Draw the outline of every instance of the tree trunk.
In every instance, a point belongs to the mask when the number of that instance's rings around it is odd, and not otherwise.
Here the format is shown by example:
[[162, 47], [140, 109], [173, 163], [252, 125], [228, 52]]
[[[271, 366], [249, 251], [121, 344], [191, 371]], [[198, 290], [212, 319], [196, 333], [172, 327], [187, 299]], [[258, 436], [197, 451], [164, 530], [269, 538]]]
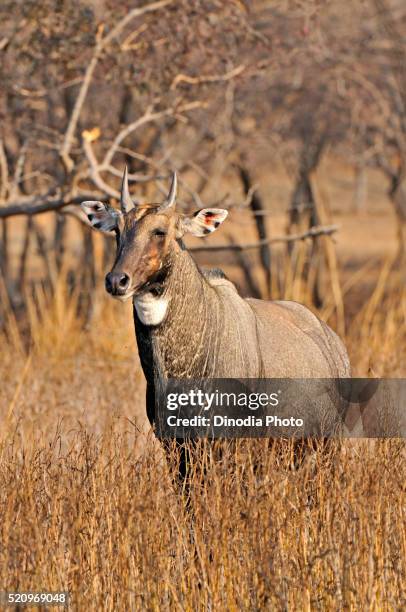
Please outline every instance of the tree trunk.
[[[253, 215], [259, 240], [268, 240], [265, 215], [263, 215], [264, 209], [263, 203], [259, 195], [254, 191], [251, 200], [250, 205]], [[271, 296], [271, 251], [270, 246], [266, 244], [261, 246], [259, 251], [261, 263], [265, 275], [266, 287], [266, 295], [265, 297], [269, 299]], [[246, 196], [249, 193], [252, 187], [252, 180], [249, 172], [246, 167], [240, 166], [239, 172]]]

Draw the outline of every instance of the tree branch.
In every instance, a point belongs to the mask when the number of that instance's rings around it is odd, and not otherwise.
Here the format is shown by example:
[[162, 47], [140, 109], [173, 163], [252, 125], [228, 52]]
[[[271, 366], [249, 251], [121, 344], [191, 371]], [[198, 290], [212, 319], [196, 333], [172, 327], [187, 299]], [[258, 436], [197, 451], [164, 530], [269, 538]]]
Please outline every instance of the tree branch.
[[144, 115], [121, 130], [112, 143], [100, 165], [103, 169], [112, 164], [111, 163], [114, 156], [122, 142], [128, 135], [147, 123], [155, 121], [164, 117], [173, 116], [179, 113], [203, 107], [205, 103], [201, 101], [194, 101], [182, 105], [177, 108], [168, 108], [161, 111], [153, 112], [151, 107], [146, 111]]
[[198, 77], [192, 77], [185, 74], [178, 74], [173, 80], [169, 89], [173, 90], [177, 87], [179, 83], [185, 83], [194, 85], [204, 83], [210, 83], [225, 82], [230, 80], [241, 74], [247, 67], [243, 64], [242, 64], [222, 75], [209, 75]]
[[0, 219], [14, 216], [31, 215], [35, 215], [53, 211], [57, 211], [69, 205], [73, 204], [77, 205], [86, 200], [94, 200], [96, 198], [101, 201], [107, 202], [110, 199], [105, 197], [99, 197], [93, 193], [91, 194], [82, 194], [74, 197], [70, 196], [46, 200], [40, 197], [34, 198], [26, 202], [20, 203], [12, 203], [7, 206], [0, 207]]
[[132, 10], [115, 26], [107, 36], [101, 39], [101, 29], [94, 51], [93, 56], [86, 70], [82, 84], [72, 112], [60, 151], [60, 155], [68, 172], [72, 171], [74, 164], [70, 156], [70, 151], [77, 125], [88, 91], [97, 64], [103, 51], [107, 46], [126, 26], [131, 20], [148, 12], [152, 12], [161, 9], [174, 1], [172, 0], [161, 0]]
[[189, 247], [187, 250], [191, 252], [220, 251], [225, 251], [229, 250], [234, 251], [241, 251], [259, 248], [264, 245], [279, 243], [287, 243], [302, 240], [309, 238], [314, 238], [323, 235], [330, 235], [339, 230], [339, 225], [332, 225], [330, 226], [315, 226], [304, 232], [295, 234], [271, 238], [253, 243], [241, 244], [206, 245]]

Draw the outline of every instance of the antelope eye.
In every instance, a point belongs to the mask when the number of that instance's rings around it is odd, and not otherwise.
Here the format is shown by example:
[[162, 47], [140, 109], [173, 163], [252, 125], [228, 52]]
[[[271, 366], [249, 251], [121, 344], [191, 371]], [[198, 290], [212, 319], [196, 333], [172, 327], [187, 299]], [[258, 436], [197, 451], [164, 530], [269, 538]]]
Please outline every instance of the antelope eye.
[[166, 232], [165, 230], [157, 229], [153, 231], [152, 235], [154, 236], [161, 237], [166, 236]]

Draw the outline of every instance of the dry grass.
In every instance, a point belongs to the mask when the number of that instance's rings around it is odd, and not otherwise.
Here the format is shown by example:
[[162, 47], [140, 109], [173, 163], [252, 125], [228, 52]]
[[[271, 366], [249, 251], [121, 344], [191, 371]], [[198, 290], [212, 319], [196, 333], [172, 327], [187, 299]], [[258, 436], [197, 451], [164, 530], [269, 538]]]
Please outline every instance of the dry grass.
[[[130, 312], [100, 295], [92, 327], [85, 329], [76, 316], [77, 296], [68, 297], [62, 278], [52, 299], [43, 294], [31, 299], [27, 324], [32, 341], [29, 351], [10, 310], [7, 316], [7, 334], [0, 338], [1, 405], [0, 464], [0, 513], [1, 517], [0, 580], [3, 589], [66, 590], [72, 593], [73, 609], [108, 610], [164, 610], [347, 609], [394, 610], [406, 607], [405, 469], [403, 441], [391, 440], [342, 446], [338, 442], [317, 451], [299, 469], [291, 469], [292, 449], [289, 445], [269, 448], [264, 440], [224, 447], [222, 460], [214, 460], [206, 448], [206, 478], [201, 481], [199, 469], [191, 473], [193, 517], [188, 515], [181, 497], [173, 492], [170, 479], [151, 439], [136, 432], [143, 427], [144, 383], [137, 359]], [[384, 267], [373, 295], [349, 325], [347, 339], [357, 374], [404, 375], [406, 342], [405, 291], [397, 274]], [[139, 441], [146, 443], [148, 452], [139, 458]]]
[[[23, 453], [17, 434], [2, 447], [1, 466], [3, 487], [1, 497], [2, 522], [1, 583], [7, 587], [25, 589], [68, 589], [77, 609], [111, 610], [144, 609], [227, 610], [278, 609], [355, 609], [391, 610], [404, 608], [406, 601], [405, 581], [404, 484], [404, 460], [399, 442], [387, 442], [345, 456], [337, 447], [315, 453], [312, 463], [296, 471], [289, 471], [290, 449], [284, 449], [281, 457], [256, 442], [241, 445], [221, 462], [207, 461], [207, 478], [199, 488], [197, 471], [192, 497], [193, 519], [187, 517], [179, 499], [171, 493], [168, 478], [162, 474], [152, 456], [139, 462], [133, 460], [131, 447], [111, 427], [99, 439], [80, 429], [72, 434], [66, 451], [60, 449], [60, 432], [48, 446], [40, 443]], [[258, 472], [253, 470], [253, 458], [261, 464]]]

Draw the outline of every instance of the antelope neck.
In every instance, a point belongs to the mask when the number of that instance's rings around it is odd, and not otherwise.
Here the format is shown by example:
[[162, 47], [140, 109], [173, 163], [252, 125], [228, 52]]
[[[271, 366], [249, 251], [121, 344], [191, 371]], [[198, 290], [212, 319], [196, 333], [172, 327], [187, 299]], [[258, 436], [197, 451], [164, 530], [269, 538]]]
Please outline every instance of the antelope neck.
[[152, 370], [164, 377], [191, 377], [194, 371], [207, 375], [206, 366], [209, 362], [208, 356], [212, 346], [217, 340], [215, 330], [219, 329], [221, 318], [221, 305], [215, 290], [207, 281], [188, 252], [179, 247], [173, 255], [168, 274], [155, 295], [151, 292], [134, 298], [134, 317], [138, 346], [141, 360], [147, 379], [152, 375]]

